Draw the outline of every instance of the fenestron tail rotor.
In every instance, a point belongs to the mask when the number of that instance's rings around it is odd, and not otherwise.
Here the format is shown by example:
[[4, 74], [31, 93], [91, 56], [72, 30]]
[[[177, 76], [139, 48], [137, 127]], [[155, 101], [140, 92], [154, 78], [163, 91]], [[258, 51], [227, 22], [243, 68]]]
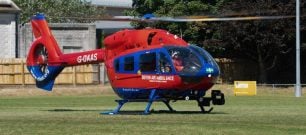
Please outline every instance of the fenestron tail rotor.
[[42, 73], [46, 73], [46, 71], [48, 64], [48, 52], [45, 46], [44, 45], [41, 45], [37, 46], [37, 47], [35, 51], [35, 59], [37, 60], [36, 62], [40, 67], [40, 69]]
[[35, 39], [31, 46], [30, 50], [27, 57], [27, 67], [29, 71], [34, 78], [36, 82], [37, 87], [40, 88], [47, 90], [52, 90], [52, 89], [55, 79], [60, 72], [64, 69], [64, 68], [63, 64], [62, 66], [59, 58], [62, 54], [50, 30], [43, 14], [37, 14], [32, 18], [31, 22], [35, 37]]

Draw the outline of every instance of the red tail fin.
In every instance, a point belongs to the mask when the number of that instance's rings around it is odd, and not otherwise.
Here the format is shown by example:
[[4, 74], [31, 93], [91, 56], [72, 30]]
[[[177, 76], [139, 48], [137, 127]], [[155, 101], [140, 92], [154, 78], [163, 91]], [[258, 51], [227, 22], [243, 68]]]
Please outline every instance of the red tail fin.
[[52, 90], [53, 85], [55, 79], [58, 75], [64, 68], [66, 66], [70, 66], [95, 63], [103, 62], [105, 57], [105, 53], [104, 49], [100, 49], [83, 52], [80, 52], [68, 54], [62, 54], [62, 53], [56, 41], [49, 28], [46, 20], [44, 14], [37, 14], [33, 16], [31, 21], [33, 32], [35, 39], [31, 46], [30, 50], [27, 57], [27, 67], [30, 72], [36, 81], [37, 87], [47, 90]]
[[32, 62], [35, 62], [35, 56], [32, 56], [36, 54], [34, 52], [37, 48], [37, 46], [39, 46], [43, 45], [44, 47], [48, 52], [48, 64], [59, 64], [58, 62], [60, 61], [59, 58], [62, 54], [62, 53], [48, 26], [48, 24], [43, 14], [35, 14], [37, 15], [33, 16], [31, 21], [34, 37], [35, 35], [35, 39], [33, 43], [32, 44], [28, 57], [27, 63], [31, 65], [36, 64]]
[[31, 21], [33, 32], [35, 39], [31, 46], [30, 50], [27, 57], [27, 67], [29, 71], [32, 75], [36, 81], [37, 88], [38, 87], [47, 90], [51, 90], [53, 86], [56, 76], [61, 72], [64, 67], [65, 66], [60, 65], [60, 57], [62, 54], [50, 30], [43, 14], [36, 14], [32, 19]]

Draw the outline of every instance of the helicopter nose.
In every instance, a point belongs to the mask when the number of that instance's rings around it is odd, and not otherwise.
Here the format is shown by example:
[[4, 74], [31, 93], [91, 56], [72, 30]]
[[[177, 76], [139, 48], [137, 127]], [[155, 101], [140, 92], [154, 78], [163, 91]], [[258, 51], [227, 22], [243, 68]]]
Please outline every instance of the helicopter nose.
[[185, 75], [181, 74], [180, 76], [183, 82], [186, 83], [198, 83], [202, 82], [203, 79], [211, 78], [215, 78], [219, 76], [219, 71], [218, 67], [214, 67], [213, 65], [205, 65], [202, 69], [201, 71], [200, 71], [196, 74], [191, 75], [190, 73], [189, 75], [183, 74]]
[[191, 83], [196, 83], [200, 82], [205, 78], [202, 76], [180, 76], [183, 82], [188, 84]]

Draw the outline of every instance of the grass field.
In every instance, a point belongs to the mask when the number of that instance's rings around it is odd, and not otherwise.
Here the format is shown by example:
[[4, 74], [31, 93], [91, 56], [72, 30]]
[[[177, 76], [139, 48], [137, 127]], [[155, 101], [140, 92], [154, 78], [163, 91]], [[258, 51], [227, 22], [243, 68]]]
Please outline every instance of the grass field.
[[[47, 93], [36, 90], [23, 89], [10, 92], [4, 89], [0, 90], [0, 134], [5, 135], [10, 134], [14, 135], [23, 134], [32, 135], [37, 134], [41, 135], [52, 134], [56, 135], [63, 134], [130, 134], [134, 135], [151, 134], [171, 134], [175, 135], [180, 134], [221, 134], [238, 135], [295, 134], [306, 134], [306, 97], [296, 98], [291, 94], [286, 91], [273, 94], [262, 91], [257, 96], [249, 97], [237, 97], [233, 96], [229, 93], [226, 97], [226, 105], [222, 106], [216, 106], [211, 114], [204, 114], [198, 113], [199, 109], [195, 101], [180, 101], [171, 104], [179, 112], [175, 113], [168, 113], [156, 111], [150, 115], [134, 115], [141, 112], [145, 107], [146, 103], [129, 103], [124, 106], [122, 115], [100, 115], [100, 111], [107, 111], [115, 108], [116, 103], [113, 101], [119, 97], [108, 91], [109, 87], [105, 90], [95, 91], [94, 88], [84, 86], [75, 89], [86, 89], [85, 92], [81, 92], [73, 90], [63, 90], [67, 92], [61, 93], [61, 88], [57, 88], [54, 93]], [[162, 103], [153, 103], [153, 110], [162, 110], [167, 109]]]

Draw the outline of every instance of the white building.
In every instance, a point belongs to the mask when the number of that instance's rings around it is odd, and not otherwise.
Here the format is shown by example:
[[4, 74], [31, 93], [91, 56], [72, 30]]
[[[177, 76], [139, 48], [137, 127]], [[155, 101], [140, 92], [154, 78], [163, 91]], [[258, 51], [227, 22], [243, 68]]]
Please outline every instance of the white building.
[[[58, 23], [60, 24], [48, 23], [61, 49], [65, 53], [77, 52], [81, 51], [90, 50], [98, 48], [101, 48], [101, 43], [102, 45], [103, 40], [102, 38], [121, 29], [125, 29], [132, 28], [130, 22], [108, 21], [98, 21], [93, 24], [73, 24]], [[92, 0], [92, 4], [106, 8], [107, 14], [115, 16], [116, 15], [123, 15], [123, 11], [132, 7], [132, 0]], [[19, 32], [19, 38], [18, 57], [22, 58], [27, 56], [27, 52], [29, 51], [31, 43], [33, 42], [33, 37], [31, 28], [30, 24], [21, 25]]]
[[132, 8], [132, 0], [91, 0], [92, 4], [100, 6], [106, 7], [106, 13], [107, 13], [111, 15], [118, 16], [118, 15], [122, 15], [122, 13], [124, 10]]
[[[92, 4], [95, 5], [103, 7], [105, 7], [106, 10], [106, 14], [113, 16], [122, 16], [124, 15], [124, 11], [132, 8], [132, 0], [91, 0]], [[102, 35], [106, 36], [119, 30], [124, 29], [131, 29], [132, 27], [129, 21], [98, 21], [94, 24], [96, 24], [97, 34], [98, 41], [97, 44], [101, 44], [101, 42], [99, 39]]]
[[16, 57], [18, 53], [16, 48], [18, 48], [18, 18], [20, 10], [11, 0], [0, 0], [0, 48], [1, 52], [0, 54], [0, 58], [14, 58]]

